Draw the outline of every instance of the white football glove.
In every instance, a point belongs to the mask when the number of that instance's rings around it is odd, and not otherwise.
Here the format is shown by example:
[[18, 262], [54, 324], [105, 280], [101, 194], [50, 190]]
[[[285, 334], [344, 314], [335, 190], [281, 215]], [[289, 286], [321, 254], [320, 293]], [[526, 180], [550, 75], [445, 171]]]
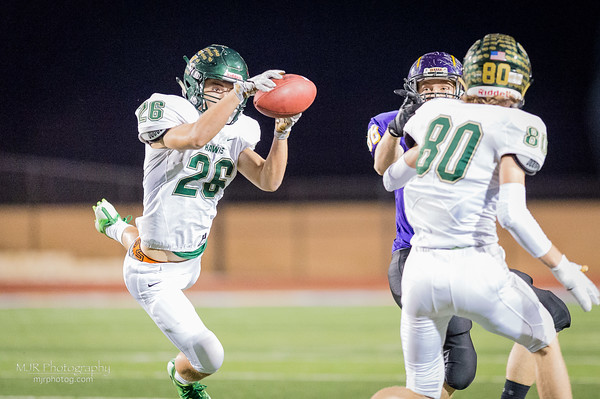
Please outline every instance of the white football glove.
[[557, 280], [572, 294], [583, 309], [586, 312], [591, 310], [593, 304], [600, 305], [600, 293], [598, 289], [590, 279], [586, 277], [582, 271], [581, 272], [582, 267], [575, 263], [571, 262], [563, 255], [562, 259], [558, 266], [551, 268], [551, 270]]
[[282, 70], [267, 70], [261, 74], [248, 79], [247, 81], [239, 81], [234, 84], [234, 90], [236, 94], [241, 101], [256, 94], [257, 91], [267, 92], [273, 89], [276, 85], [272, 79], [282, 79], [282, 75], [286, 72]]
[[276, 138], [280, 140], [287, 139], [291, 131], [292, 127], [301, 117], [302, 113], [300, 113], [293, 116], [284, 118], [275, 118], [275, 129], [274, 133]]

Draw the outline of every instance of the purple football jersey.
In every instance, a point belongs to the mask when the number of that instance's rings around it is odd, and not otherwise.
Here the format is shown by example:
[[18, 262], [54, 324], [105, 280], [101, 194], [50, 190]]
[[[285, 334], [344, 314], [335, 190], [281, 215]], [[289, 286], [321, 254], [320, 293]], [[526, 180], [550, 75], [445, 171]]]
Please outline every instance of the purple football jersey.
[[[396, 207], [396, 228], [397, 234], [393, 243], [392, 252], [402, 248], [410, 248], [410, 240], [415, 233], [406, 218], [404, 203], [403, 187], [394, 191]], [[388, 125], [394, 118], [398, 112], [397, 110], [383, 113], [377, 115], [370, 120], [368, 127], [368, 133], [367, 142], [372, 156], [374, 156], [376, 148]], [[406, 152], [409, 148], [406, 146], [403, 136], [400, 141], [402, 147]]]

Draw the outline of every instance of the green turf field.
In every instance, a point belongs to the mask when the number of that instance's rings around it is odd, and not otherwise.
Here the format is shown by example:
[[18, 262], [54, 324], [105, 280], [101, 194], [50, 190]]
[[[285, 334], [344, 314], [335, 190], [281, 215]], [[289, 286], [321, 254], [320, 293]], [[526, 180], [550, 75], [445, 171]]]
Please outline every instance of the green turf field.
[[[399, 310], [391, 306], [370, 306], [366, 307], [272, 307], [212, 308], [199, 310], [204, 321], [220, 338], [225, 348], [225, 364], [216, 375], [205, 380], [213, 399], [291, 398], [306, 399], [368, 398], [382, 386], [404, 383], [403, 366], [399, 336]], [[137, 308], [93, 309], [50, 309], [0, 309], [0, 399], [41, 397], [64, 398], [73, 397], [116, 398], [175, 398], [175, 392], [166, 374], [166, 363], [177, 352], [142, 310]], [[586, 314], [578, 308], [572, 307], [573, 327], [561, 334], [561, 343], [572, 380], [574, 398], [600, 398], [600, 308]], [[504, 379], [504, 369], [511, 342], [488, 333], [476, 326], [473, 333], [479, 356], [479, 365], [476, 380], [470, 388], [456, 394], [454, 398], [499, 398]], [[527, 398], [537, 398], [536, 392], [533, 388]]]

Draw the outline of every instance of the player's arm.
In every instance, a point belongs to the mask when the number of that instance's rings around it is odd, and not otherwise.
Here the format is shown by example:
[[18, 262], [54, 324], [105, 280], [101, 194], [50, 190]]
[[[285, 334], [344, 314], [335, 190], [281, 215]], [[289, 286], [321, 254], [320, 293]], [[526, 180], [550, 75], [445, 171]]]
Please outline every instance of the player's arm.
[[269, 152], [265, 160], [257, 153], [249, 148], [246, 149], [240, 153], [237, 166], [240, 173], [256, 186], [264, 191], [274, 191], [278, 189], [283, 180], [287, 164], [288, 154], [288, 146], [287, 141], [293, 125], [297, 122], [301, 115], [301, 113], [292, 117], [275, 119], [275, 128], [273, 141]]
[[379, 175], [383, 176], [384, 172], [388, 169], [390, 165], [400, 158], [404, 152], [403, 148], [400, 144], [400, 137], [393, 137], [386, 128], [386, 131], [377, 145], [374, 154], [374, 168]]
[[513, 155], [504, 155], [501, 160], [500, 167], [500, 179], [499, 198], [497, 210], [498, 220], [502, 227], [508, 230], [518, 243], [533, 256], [539, 259], [549, 268], [560, 283], [570, 291], [585, 311], [591, 310], [592, 304], [600, 305], [600, 293], [597, 288], [581, 271], [581, 266], [569, 261], [566, 257], [547, 237], [529, 211], [526, 205], [525, 186], [525, 172], [519, 164]]
[[553, 246], [527, 208], [525, 194], [525, 173], [515, 160], [512, 155], [504, 155], [501, 160], [500, 167], [500, 181], [498, 209], [498, 219], [503, 228], [507, 229], [519, 243], [525, 249], [533, 256], [539, 259], [551, 268], [556, 266], [560, 261], [561, 253], [556, 254], [552, 248]]
[[204, 112], [200, 116], [196, 122], [183, 124], [170, 129], [157, 141], [150, 144], [153, 148], [169, 148], [179, 150], [194, 149], [201, 148], [216, 136], [222, 129], [228, 121], [230, 116], [239, 104], [240, 100], [233, 90], [229, 92], [220, 100]]
[[[404, 128], [408, 120], [414, 115], [416, 111], [422, 104], [422, 100], [417, 96], [404, 90], [400, 90], [396, 93], [406, 97], [394, 119], [389, 124], [378, 146], [375, 150], [374, 159], [375, 157], [374, 166], [375, 170], [382, 176], [392, 163], [396, 162], [404, 152], [400, 145], [400, 139], [404, 134]], [[407, 146], [412, 148], [412, 144]]]
[[218, 101], [201, 114], [198, 120], [193, 123], [183, 124], [170, 129], [158, 140], [150, 144], [154, 148], [169, 148], [178, 150], [195, 149], [201, 148], [216, 136], [226, 124], [232, 114], [240, 103], [246, 99], [252, 96], [258, 91], [268, 92], [277, 85], [271, 79], [281, 79], [284, 71], [278, 70], [269, 70], [246, 81], [239, 81], [234, 84], [232, 89]]
[[420, 148], [418, 145], [407, 150], [401, 157], [387, 168], [383, 176], [383, 183], [387, 191], [393, 191], [403, 187], [407, 184], [410, 179], [417, 175], [416, 168], [416, 164]]

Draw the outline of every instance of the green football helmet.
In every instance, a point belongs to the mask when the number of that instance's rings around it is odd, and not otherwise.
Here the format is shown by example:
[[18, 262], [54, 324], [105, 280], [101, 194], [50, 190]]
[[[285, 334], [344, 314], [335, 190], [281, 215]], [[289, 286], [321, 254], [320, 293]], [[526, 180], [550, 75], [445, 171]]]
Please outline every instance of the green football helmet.
[[470, 47], [463, 61], [463, 77], [465, 84], [466, 94], [481, 97], [490, 97], [499, 96], [512, 97], [520, 101], [516, 107], [521, 107], [524, 102], [524, 96], [532, 81], [532, 70], [529, 58], [523, 47], [512, 37], [508, 35], [496, 33], [485, 35], [483, 39], [479, 39]]
[[[199, 51], [189, 60], [185, 55], [184, 58], [187, 64], [184, 73], [183, 80], [176, 78], [182, 89], [182, 95], [186, 98], [201, 112], [205, 112], [207, 108], [207, 102], [217, 102], [219, 98], [204, 93], [204, 88], [206, 79], [214, 79], [234, 83], [237, 81], [246, 81], [249, 77], [248, 72], [248, 68], [244, 60], [237, 51], [222, 45], [213, 44]], [[235, 122], [246, 105], [246, 99], [236, 109], [236, 111], [229, 120], [228, 125]]]

